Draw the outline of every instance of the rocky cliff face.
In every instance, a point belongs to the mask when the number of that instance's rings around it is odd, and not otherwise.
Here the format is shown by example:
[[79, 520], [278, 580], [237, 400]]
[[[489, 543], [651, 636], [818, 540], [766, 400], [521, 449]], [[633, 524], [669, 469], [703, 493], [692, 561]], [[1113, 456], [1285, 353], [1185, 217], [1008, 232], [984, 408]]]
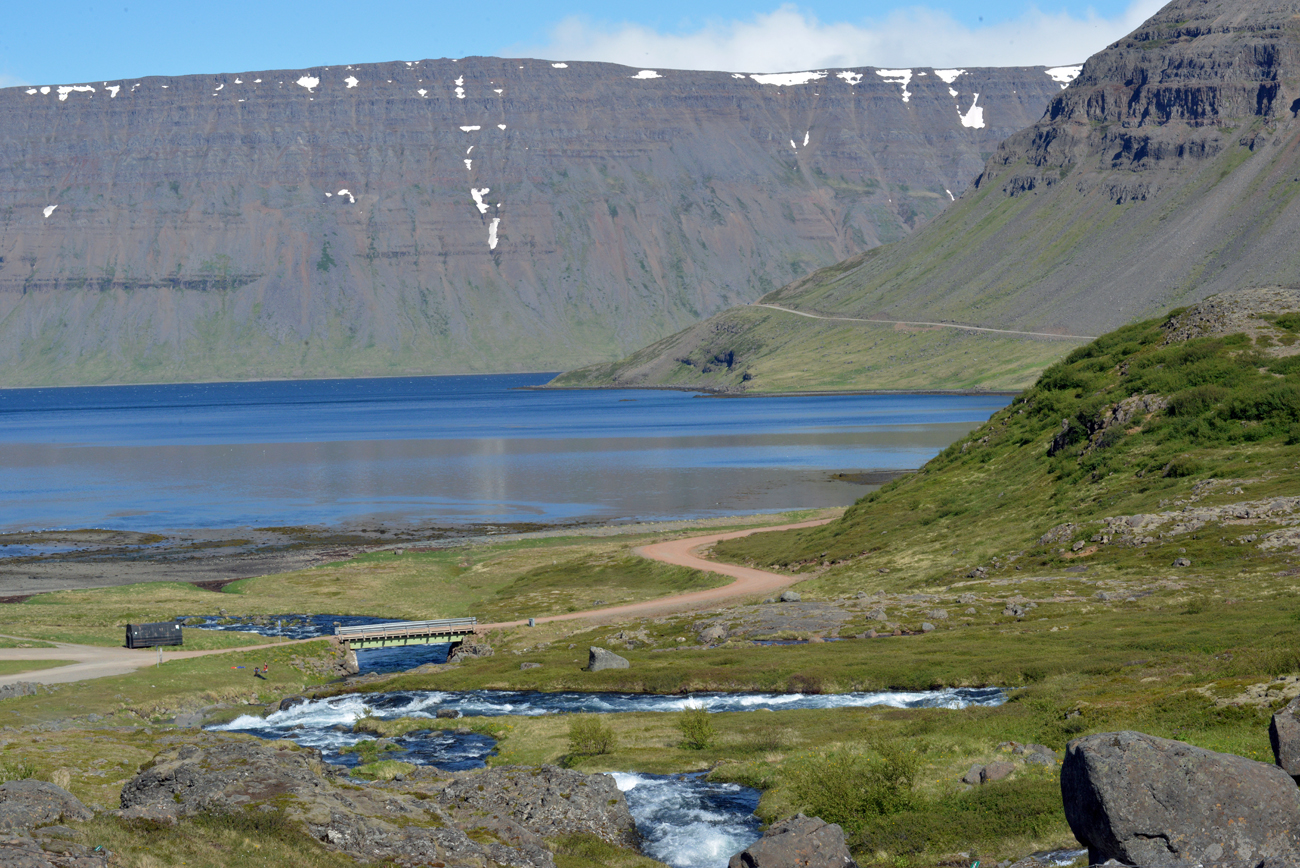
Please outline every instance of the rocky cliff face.
[[782, 75], [642, 70], [606, 64], [466, 58], [0, 90], [0, 385], [50, 383], [548, 369], [612, 358], [728, 306], [746, 302], [822, 265], [908, 234], [962, 192], [999, 140], [1036, 118], [1077, 69], [830, 70]]
[[[908, 329], [938, 322], [1034, 333], [1089, 336], [1218, 292], [1246, 287], [1300, 284], [1293, 240], [1300, 223], [1300, 83], [1300, 5], [1269, 0], [1233, 3], [1177, 0], [1128, 36], [1088, 60], [1075, 80], [1051, 101], [1041, 120], [1003, 141], [966, 194], [938, 218], [896, 245], [868, 252], [765, 296], [764, 302], [830, 317], [909, 322]], [[948, 331], [951, 338], [915, 353], [920, 342], [859, 323], [855, 347], [874, 347], [873, 363], [839, 386], [862, 388], [895, 386], [891, 364], [906, 360], [909, 374], [930, 361], [930, 382], [907, 381], [907, 385], [1019, 386], [1025, 369], [999, 367], [1009, 352], [1044, 362], [1071, 349], [1070, 342], [1058, 342], [1056, 351], [1038, 354], [1007, 343], [1040, 338]], [[713, 357], [735, 343], [748, 345], [747, 356], [710, 385], [763, 388], [756, 375], [742, 383], [741, 372], [789, 369], [789, 349], [822, 339], [827, 322], [783, 320], [779, 328], [746, 312], [729, 312], [672, 342], [674, 358]], [[678, 376], [670, 360], [660, 364], [642, 357], [635, 368], [652, 380]]]

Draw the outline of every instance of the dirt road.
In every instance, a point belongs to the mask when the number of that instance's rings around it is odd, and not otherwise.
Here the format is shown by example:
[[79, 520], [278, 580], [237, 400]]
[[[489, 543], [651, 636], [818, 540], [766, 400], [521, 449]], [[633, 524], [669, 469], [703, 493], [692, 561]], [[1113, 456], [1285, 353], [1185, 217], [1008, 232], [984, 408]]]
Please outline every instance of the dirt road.
[[[799, 523], [764, 527], [671, 540], [640, 547], [634, 550], [637, 555], [666, 563], [730, 576], [735, 580], [724, 586], [617, 606], [536, 618], [536, 623], [587, 619], [599, 623], [634, 617], [656, 616], [692, 610], [724, 601], [770, 594], [796, 582], [793, 577], [742, 566], [711, 561], [700, 557], [697, 552], [722, 540], [738, 538], [757, 532], [806, 528], [827, 524], [833, 519], [821, 519]], [[23, 660], [73, 660], [72, 665], [4, 676], [0, 676], [0, 686], [21, 681], [49, 684], [73, 682], [131, 672], [156, 663], [158, 658], [157, 649], [132, 649], [55, 643], [52, 648], [0, 648], [0, 661]], [[269, 643], [264, 645], [197, 651], [164, 651], [163, 662], [215, 654], [256, 650], [288, 643]], [[480, 631], [527, 625], [527, 619], [478, 625]]]
[[[824, 525], [833, 520], [828, 518], [787, 525], [771, 526], [671, 540], [633, 549], [638, 555], [669, 564], [712, 572], [732, 577], [736, 580], [724, 586], [617, 606], [535, 618], [536, 623], [583, 619], [603, 621], [633, 617], [655, 616], [691, 610], [723, 601], [772, 593], [798, 581], [795, 577], [742, 566], [708, 560], [699, 556], [697, 552], [722, 540], [735, 539], [759, 532], [799, 529]], [[521, 626], [528, 622], [521, 620], [480, 625], [480, 631], [498, 628]]]
[[[158, 663], [158, 653], [156, 648], [141, 649], [95, 646], [51, 642], [52, 647], [30, 648], [0, 648], [0, 661], [27, 660], [65, 660], [76, 661], [71, 665], [8, 675], [0, 676], [0, 686], [23, 681], [47, 684], [76, 682], [101, 677], [124, 674]], [[163, 662], [224, 653], [258, 650], [288, 643], [280, 642], [235, 648], [194, 651], [163, 651]], [[25, 637], [3, 637], [21, 640]]]

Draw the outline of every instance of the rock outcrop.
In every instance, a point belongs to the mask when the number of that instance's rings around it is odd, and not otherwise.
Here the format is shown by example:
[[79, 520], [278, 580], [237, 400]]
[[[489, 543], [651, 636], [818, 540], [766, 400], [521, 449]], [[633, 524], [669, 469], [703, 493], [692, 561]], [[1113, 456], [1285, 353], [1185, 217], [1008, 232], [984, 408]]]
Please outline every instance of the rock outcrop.
[[493, 648], [485, 642], [465, 642], [455, 647], [448, 657], [450, 663], [460, 663], [468, 660], [485, 658], [493, 656], [494, 652]]
[[107, 868], [112, 853], [105, 850], [95, 851], [74, 842], [55, 839], [20, 836], [16, 837], [0, 837], [0, 864], [10, 868]]
[[388, 860], [404, 865], [484, 866], [497, 864], [529, 868], [549, 868], [555, 864], [545, 838], [580, 830], [624, 846], [636, 839], [627, 805], [610, 778], [550, 768], [505, 768], [456, 774], [449, 782], [432, 769], [420, 768], [400, 782], [359, 786], [338, 780], [345, 770], [322, 763], [319, 752], [283, 742], [272, 743], [205, 734], [192, 744], [183, 744], [163, 752], [123, 787], [120, 815], [167, 823], [203, 813], [226, 813], [251, 809], [283, 811], [286, 819], [325, 844], [363, 861]]
[[1070, 742], [1061, 771], [1061, 784], [1066, 818], [1079, 842], [1087, 846], [1092, 864], [1112, 859], [1146, 868], [1190, 868], [1201, 865], [1254, 868], [1267, 858], [1300, 862], [1300, 789], [1281, 768], [1232, 755], [1216, 753], [1171, 740], [1128, 731], [1093, 735]]
[[1296, 697], [1271, 717], [1269, 733], [1271, 746], [1274, 754], [1276, 765], [1300, 784], [1300, 697]]
[[29, 832], [38, 827], [51, 825], [65, 821], [86, 821], [94, 814], [72, 794], [55, 784], [39, 780], [29, 779], [8, 782], [0, 785], [0, 832], [13, 833]]
[[6, 782], [0, 786], [0, 864], [9, 868], [106, 868], [111, 853], [102, 849], [97, 852], [77, 843], [63, 839], [65, 834], [71, 836], [70, 829], [56, 824], [90, 820], [94, 813], [69, 792], [52, 783], [31, 779]]
[[627, 847], [637, 847], [639, 840], [633, 818], [613, 778], [608, 775], [591, 775], [550, 766], [535, 767], [499, 767], [459, 777], [448, 784], [439, 795], [439, 804], [478, 816], [504, 815], [544, 837], [562, 836], [578, 833], [595, 835], [605, 841]]
[[1042, 68], [886, 71], [863, 67], [772, 76], [630, 68], [611, 64], [470, 57], [0, 89], [0, 380], [7, 385], [192, 379], [551, 370], [612, 359], [732, 304], [744, 303], [816, 268], [909, 233], [961, 194], [999, 140], [1037, 118], [1061, 84]]
[[759, 841], [730, 859], [727, 868], [855, 868], [856, 864], [852, 859], [840, 826], [827, 823], [819, 818], [800, 815], [772, 824]]

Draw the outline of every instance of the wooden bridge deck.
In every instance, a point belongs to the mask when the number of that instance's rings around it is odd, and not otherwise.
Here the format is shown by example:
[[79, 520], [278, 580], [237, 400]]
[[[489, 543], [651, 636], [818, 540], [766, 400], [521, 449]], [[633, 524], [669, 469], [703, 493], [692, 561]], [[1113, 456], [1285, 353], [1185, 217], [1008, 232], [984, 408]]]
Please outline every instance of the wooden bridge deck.
[[335, 628], [335, 636], [346, 643], [351, 649], [423, 644], [459, 643], [474, 635], [477, 624], [477, 618], [460, 618], [423, 621], [403, 621], [357, 626]]

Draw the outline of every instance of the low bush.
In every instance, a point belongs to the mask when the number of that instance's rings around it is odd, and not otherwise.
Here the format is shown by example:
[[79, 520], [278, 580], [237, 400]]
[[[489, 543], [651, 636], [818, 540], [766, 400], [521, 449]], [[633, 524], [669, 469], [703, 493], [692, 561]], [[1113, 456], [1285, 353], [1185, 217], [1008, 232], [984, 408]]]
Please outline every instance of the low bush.
[[1064, 820], [1059, 784], [1054, 775], [1031, 775], [984, 785], [970, 792], [953, 794], [938, 798], [915, 800], [907, 809], [891, 815], [867, 816], [855, 829], [850, 837], [854, 850], [875, 853], [883, 852], [897, 859], [929, 852], [970, 851], [996, 845], [1009, 838], [1036, 839], [1060, 826]]
[[617, 736], [613, 729], [597, 715], [582, 715], [573, 717], [569, 724], [568, 739], [570, 755], [579, 756], [601, 755], [609, 753], [617, 748]]
[[716, 737], [716, 731], [709, 712], [705, 707], [687, 708], [679, 714], [676, 721], [676, 725], [683, 735], [683, 746], [689, 749], [698, 750], [705, 750], [712, 746]]
[[899, 739], [874, 741], [866, 751], [840, 750], [806, 755], [793, 761], [785, 772], [792, 795], [808, 814], [839, 825], [851, 834], [862, 830], [874, 818], [893, 815], [912, 808], [915, 803], [914, 785], [925, 754], [925, 744]]
[[0, 762], [0, 783], [35, 778], [38, 772], [34, 764], [23, 758], [17, 758]]

